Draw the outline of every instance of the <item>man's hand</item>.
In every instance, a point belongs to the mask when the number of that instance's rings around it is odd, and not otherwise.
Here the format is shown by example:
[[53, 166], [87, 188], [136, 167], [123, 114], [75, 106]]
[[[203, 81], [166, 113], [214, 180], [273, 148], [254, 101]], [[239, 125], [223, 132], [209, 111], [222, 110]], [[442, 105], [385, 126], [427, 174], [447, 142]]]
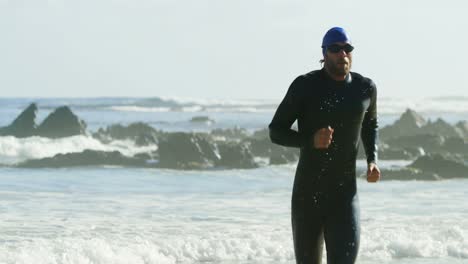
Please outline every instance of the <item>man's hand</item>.
[[334, 130], [329, 126], [326, 128], [322, 128], [315, 132], [314, 137], [314, 141], [313, 143], [315, 148], [320, 149], [326, 149], [331, 143]]
[[377, 165], [374, 163], [372, 162], [368, 164], [367, 177], [367, 181], [370, 182], [377, 182], [380, 178], [381, 174], [379, 169]]

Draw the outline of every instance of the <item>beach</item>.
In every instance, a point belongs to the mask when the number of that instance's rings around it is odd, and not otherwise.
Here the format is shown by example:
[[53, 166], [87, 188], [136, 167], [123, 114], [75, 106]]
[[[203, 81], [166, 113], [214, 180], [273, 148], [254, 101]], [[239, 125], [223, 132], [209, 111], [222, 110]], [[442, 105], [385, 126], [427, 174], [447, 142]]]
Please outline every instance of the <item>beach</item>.
[[[295, 263], [290, 222], [290, 203], [295, 163], [280, 165], [265, 165], [252, 169], [179, 170], [156, 168], [128, 168], [116, 166], [99, 166], [64, 168], [23, 169], [9, 166], [26, 159], [48, 157], [60, 153], [79, 151], [89, 148], [111, 150], [118, 150], [129, 156], [147, 149], [125, 140], [104, 144], [87, 135], [60, 139], [0, 137], [0, 155], [4, 161], [0, 171], [0, 263], [207, 263], [226, 264]], [[387, 181], [373, 184], [358, 178], [358, 191], [361, 208], [361, 244], [357, 263], [382, 263], [386, 264], [407, 263], [427, 264], [446, 263], [466, 263], [468, 259], [468, 179], [456, 179], [437, 181]], [[39, 105], [38, 120], [43, 119], [55, 106], [68, 105], [81, 118], [87, 122], [89, 132], [114, 123], [125, 124], [141, 121], [164, 131], [208, 131], [218, 128], [242, 127], [250, 131], [266, 128], [274, 110], [274, 102], [219, 102], [189, 103], [178, 101], [163, 111], [159, 103], [142, 104], [143, 99], [37, 99]], [[430, 112], [420, 111], [427, 117], [441, 117], [451, 123], [467, 119], [468, 111], [460, 111], [452, 101], [440, 100], [440, 109]], [[1, 125], [7, 125], [32, 100], [22, 99], [1, 99], [5, 106], [1, 111]], [[398, 107], [382, 111], [382, 125], [391, 124], [401, 113]], [[379, 163], [382, 168], [401, 167], [409, 164], [409, 160], [386, 160]], [[216, 122], [209, 124], [189, 122], [190, 117], [206, 114]], [[364, 171], [364, 160], [358, 160], [358, 171]]]

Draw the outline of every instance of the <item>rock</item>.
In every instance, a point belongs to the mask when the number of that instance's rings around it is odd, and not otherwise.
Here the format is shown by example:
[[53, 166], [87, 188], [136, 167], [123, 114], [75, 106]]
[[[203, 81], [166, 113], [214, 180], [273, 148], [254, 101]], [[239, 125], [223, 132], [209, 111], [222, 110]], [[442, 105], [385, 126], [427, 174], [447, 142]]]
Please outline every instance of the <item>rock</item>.
[[468, 154], [468, 144], [464, 139], [457, 137], [451, 137], [446, 139], [442, 147], [445, 152], [452, 153]]
[[56, 109], [37, 127], [36, 134], [39, 136], [51, 138], [57, 138], [68, 137], [78, 135], [82, 135], [86, 134], [86, 123], [78, 118], [67, 106], [63, 106]]
[[423, 148], [427, 152], [440, 152], [444, 144], [445, 140], [444, 136], [440, 135], [430, 134], [418, 134], [420, 135], [403, 136], [387, 139], [386, 142], [388, 145], [394, 148], [399, 148], [401, 149], [410, 147], [415, 148]]
[[[285, 147], [281, 146], [276, 146], [271, 149], [270, 158], [270, 164], [272, 164], [272, 158], [275, 159], [275, 156], [281, 156], [281, 159], [285, 160], [287, 164], [288, 163], [298, 161], [300, 152], [298, 148]], [[276, 164], [279, 164], [277, 163], [273, 162]]]
[[466, 121], [459, 121], [455, 126], [458, 130], [461, 135], [463, 135], [464, 140], [467, 141], [468, 141], [468, 121], [464, 120]]
[[230, 140], [241, 140], [247, 138], [249, 135], [246, 129], [237, 127], [230, 129], [215, 129], [211, 131], [211, 135], [218, 137], [223, 137]]
[[291, 147], [285, 147], [272, 143], [269, 137], [262, 137], [256, 136], [258, 137], [251, 137], [242, 141], [243, 144], [247, 144], [251, 151], [254, 156], [263, 157], [270, 157], [270, 164], [275, 164], [275, 165], [288, 163], [290, 162], [297, 161], [299, 156], [299, 149]]
[[413, 159], [422, 156], [426, 155], [426, 151], [421, 147], [415, 147], [407, 146], [409, 147], [405, 147], [402, 149], [411, 155], [411, 159]]
[[254, 132], [252, 136], [252, 138], [261, 139], [265, 138], [269, 140], [269, 129], [267, 128], [265, 128], [260, 130], [254, 131]]
[[217, 147], [210, 136], [207, 134], [199, 134], [201, 135], [197, 135], [198, 139], [198, 144], [204, 156], [210, 161], [215, 163], [221, 159], [220, 155]]
[[78, 118], [67, 106], [60, 107], [56, 109], [37, 127], [35, 123], [37, 108], [36, 104], [32, 103], [8, 126], [0, 129], [0, 135], [9, 135], [17, 137], [23, 137], [38, 136], [52, 138], [59, 138], [86, 134], [86, 123]]
[[185, 169], [204, 169], [213, 167], [219, 156], [216, 152], [216, 147], [205, 138], [199, 135], [191, 133], [177, 132], [173, 133], [168, 133], [161, 137], [158, 148], [159, 158], [159, 166], [164, 168]]
[[247, 144], [226, 143], [218, 144], [218, 148], [221, 159], [215, 164], [220, 167], [231, 168], [241, 168], [245, 169], [252, 168], [257, 168], [258, 164], [255, 163], [254, 158]]
[[130, 167], [147, 167], [146, 160], [137, 158], [127, 157], [116, 151], [110, 152], [91, 150], [85, 150], [82, 152], [76, 153], [58, 154], [53, 157], [32, 160], [28, 160], [17, 165], [17, 167], [24, 168], [41, 168], [50, 167], [54, 168], [84, 166], [102, 166], [106, 165]]
[[264, 157], [268, 157], [272, 151], [271, 152], [272, 148], [279, 148], [280, 146], [273, 144], [269, 138], [256, 138], [252, 137], [244, 140], [243, 143], [248, 144], [249, 144], [252, 153], [256, 156]]
[[421, 130], [426, 134], [442, 135], [445, 137], [458, 137], [463, 138], [463, 133], [450, 124], [439, 118], [434, 122], [430, 122], [430, 120], [425, 126], [421, 127]]
[[272, 165], [276, 165], [287, 164], [288, 162], [288, 160], [286, 156], [282, 155], [278, 155], [272, 154], [269, 159], [269, 164]]
[[283, 151], [272, 151], [269, 158], [269, 164], [272, 165], [276, 165], [285, 164], [297, 161], [298, 159], [298, 155], [297, 151], [291, 151], [292, 148], [280, 147], [283, 148]]
[[195, 123], [205, 123], [210, 124], [215, 123], [215, 121], [211, 119], [207, 116], [195, 116], [191, 118], [190, 122]]
[[138, 146], [144, 146], [157, 145], [158, 141], [155, 135], [153, 134], [140, 134], [142, 135], [138, 135], [135, 139], [135, 144]]
[[[468, 153], [468, 147], [466, 146], [468, 126], [467, 121], [458, 122], [456, 126], [453, 126], [439, 118], [434, 122], [426, 121], [415, 112], [408, 109], [393, 125], [385, 127], [379, 131], [380, 138], [393, 149], [415, 150], [422, 149], [426, 152], [435, 153]], [[382, 153], [381, 158], [387, 158], [386, 154]], [[395, 151], [391, 156], [399, 156]], [[417, 152], [415, 156], [420, 156]]]
[[151, 160], [156, 158], [151, 154], [153, 153], [138, 153], [133, 156], [133, 157], [138, 159], [147, 160]]
[[399, 120], [398, 120], [393, 124], [380, 129], [379, 134], [380, 138], [385, 141], [388, 138], [403, 136], [412, 135], [417, 134], [421, 132], [420, 128], [426, 125], [427, 121], [420, 115], [411, 109], [407, 109], [402, 115]]
[[249, 146], [253, 154], [253, 155], [263, 157], [269, 157], [273, 151], [276, 152], [283, 152], [283, 147], [276, 144], [272, 143], [270, 138], [269, 135], [269, 131], [266, 127], [265, 129], [255, 131], [252, 136], [244, 139], [243, 142], [249, 144]]
[[388, 139], [410, 136], [423, 135], [439, 135], [445, 137], [454, 137], [467, 138], [468, 125], [466, 121], [460, 122], [454, 127], [439, 117], [435, 122], [427, 121], [421, 116], [414, 111], [407, 109], [405, 113], [393, 124], [385, 127], [379, 130], [380, 139], [387, 143]]
[[382, 160], [404, 160], [413, 159], [414, 157], [411, 153], [404, 149], [394, 148], [387, 148], [389, 149], [379, 150], [378, 153], [378, 158]]
[[432, 154], [428, 154], [428, 155], [420, 157], [407, 167], [418, 169], [428, 173], [438, 174], [442, 179], [457, 178], [468, 178], [468, 167], [461, 158], [457, 158], [456, 156], [450, 155]]
[[[381, 172], [381, 179], [379, 179], [383, 181], [388, 180], [397, 180], [401, 181], [406, 180], [418, 180], [431, 181], [440, 180], [442, 179], [438, 174], [430, 172], [425, 172], [419, 169], [404, 167], [405, 168], [395, 169], [382, 169]], [[360, 176], [364, 178], [367, 176], [364, 174]]]
[[[404, 160], [413, 159], [425, 153], [423, 148], [417, 147], [401, 147], [397, 146], [395, 147], [385, 143], [380, 142], [378, 146], [378, 160]], [[359, 146], [358, 154], [357, 158], [366, 160], [365, 149], [364, 151], [362, 141]]]
[[0, 129], [0, 135], [5, 136], [12, 136], [20, 138], [28, 137], [36, 135], [36, 125], [35, 120], [37, 111], [37, 107], [35, 103], [31, 103], [9, 126], [4, 127]]
[[127, 125], [129, 126], [124, 126], [120, 124], [116, 124], [109, 126], [105, 129], [100, 128], [93, 136], [102, 142], [106, 143], [116, 139], [122, 140], [127, 139], [135, 140], [136, 144], [140, 146], [145, 146], [155, 144], [158, 142], [158, 138], [162, 133], [145, 123], [141, 122], [137, 122]]

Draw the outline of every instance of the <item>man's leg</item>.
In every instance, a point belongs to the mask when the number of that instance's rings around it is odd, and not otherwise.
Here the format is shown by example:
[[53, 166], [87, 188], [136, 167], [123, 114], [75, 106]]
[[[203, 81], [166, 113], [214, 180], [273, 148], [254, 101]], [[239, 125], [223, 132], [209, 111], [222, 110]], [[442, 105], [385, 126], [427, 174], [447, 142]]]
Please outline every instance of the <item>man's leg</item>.
[[296, 199], [292, 205], [292, 226], [296, 264], [321, 264], [324, 238], [323, 237], [323, 225], [322, 216], [319, 212], [319, 209], [310, 202], [306, 202], [302, 199]]
[[324, 235], [327, 252], [327, 264], [354, 264], [358, 254], [360, 238], [360, 227], [359, 204], [357, 193], [350, 198], [346, 198], [331, 202], [329, 208], [325, 221], [324, 230]]

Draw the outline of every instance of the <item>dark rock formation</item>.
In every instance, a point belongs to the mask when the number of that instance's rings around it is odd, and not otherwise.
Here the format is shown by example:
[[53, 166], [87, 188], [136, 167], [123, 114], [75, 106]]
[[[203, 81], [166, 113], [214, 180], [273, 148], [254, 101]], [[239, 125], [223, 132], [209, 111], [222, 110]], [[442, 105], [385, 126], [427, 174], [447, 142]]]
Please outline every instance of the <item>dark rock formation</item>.
[[[392, 148], [382, 150], [382, 154], [379, 158], [388, 159], [387, 155], [390, 150], [403, 150], [412, 155], [404, 155], [407, 153], [402, 153], [401, 159], [411, 159], [422, 155], [426, 152], [433, 153], [449, 153], [468, 154], [468, 143], [463, 138], [455, 136], [447, 138], [441, 135], [429, 134], [420, 134], [422, 135], [404, 136], [389, 139], [385, 142]], [[398, 156], [398, 152], [394, 152], [396, 158]]]
[[23, 137], [38, 136], [52, 138], [59, 138], [86, 134], [86, 123], [78, 118], [67, 106], [60, 107], [56, 109], [37, 127], [35, 123], [37, 108], [36, 104], [32, 103], [8, 126], [0, 129], [0, 135], [9, 135], [21, 138]]
[[379, 134], [380, 139], [386, 141], [386, 139], [394, 137], [404, 136], [418, 134], [421, 132], [420, 128], [426, 125], [427, 121], [420, 115], [411, 109], [407, 109], [402, 115], [399, 120], [398, 120], [393, 124], [380, 129]]
[[231, 140], [238, 139], [244, 139], [250, 136], [246, 129], [237, 127], [234, 128], [230, 129], [215, 129], [211, 131], [211, 135], [218, 137], [223, 137], [227, 138]]
[[418, 169], [422, 171], [439, 175], [442, 179], [457, 178], [468, 178], [468, 165], [464, 163], [463, 158], [452, 155], [431, 154], [424, 156], [420, 157], [415, 161], [407, 167]]
[[250, 145], [250, 148], [253, 155], [263, 157], [267, 157], [270, 155], [272, 148], [280, 148], [280, 146], [272, 143], [270, 139], [265, 137], [266, 138], [249, 138], [244, 140], [243, 142]]
[[420, 129], [425, 132], [420, 132], [420, 134], [427, 134], [440, 135], [444, 137], [458, 137], [463, 138], [463, 133], [456, 128], [440, 118], [439, 118], [434, 122], [429, 121], [425, 126], [424, 126]]
[[136, 154], [132, 157], [135, 158], [145, 160], [151, 160], [155, 158], [156, 157], [154, 157], [149, 153], [140, 153]]
[[46, 137], [51, 138], [59, 138], [86, 134], [86, 123], [78, 118], [67, 106], [63, 106], [56, 109], [38, 126], [36, 132], [38, 136]]
[[254, 156], [265, 157], [269, 157], [270, 161], [270, 164], [274, 164], [276, 165], [280, 164], [284, 164], [292, 162], [297, 161], [299, 156], [299, 149], [297, 148], [285, 147], [272, 143], [269, 137], [268, 130], [260, 130], [255, 132], [251, 138], [244, 139], [243, 143], [247, 143], [251, 150], [251, 151]]
[[220, 167], [231, 168], [245, 168], [245, 169], [258, 167], [254, 160], [254, 157], [247, 144], [226, 143], [218, 144], [219, 153], [222, 158], [215, 164]]
[[52, 157], [25, 161], [17, 165], [17, 167], [24, 168], [47, 168], [45, 167], [54, 168], [66, 167], [87, 166], [99, 166], [108, 165], [130, 167], [147, 167], [146, 159], [127, 157], [116, 151], [110, 152], [91, 150], [85, 150], [82, 152], [76, 153], [58, 154]]
[[462, 121], [453, 126], [439, 118], [435, 122], [427, 121], [421, 116], [412, 110], [408, 109], [394, 124], [382, 128], [379, 132], [381, 143], [389, 147], [383, 150], [380, 156], [381, 159], [394, 158], [398, 158], [398, 151], [402, 151], [400, 159], [406, 159], [411, 158], [406, 154], [412, 154], [414, 159], [425, 152], [432, 153], [457, 153], [468, 156], [468, 122]]
[[[216, 129], [208, 133], [164, 133], [143, 122], [138, 122], [125, 126], [118, 124], [99, 129], [93, 136], [105, 143], [115, 140], [131, 139], [139, 146], [159, 146], [156, 152], [138, 154], [133, 157], [127, 157], [118, 152], [107, 152], [87, 150], [80, 153], [59, 154], [50, 158], [26, 161], [17, 166], [22, 167], [61, 167], [107, 165], [185, 169], [238, 168], [254, 168], [258, 166], [253, 157], [269, 158], [269, 164], [282, 164], [297, 161], [300, 149], [280, 146], [270, 141], [268, 128], [256, 131], [252, 135], [245, 129], [237, 127], [230, 129]], [[417, 160], [410, 166], [397, 170], [390, 170], [383, 172], [383, 179], [422, 179], [427, 180], [468, 177], [467, 165], [468, 153], [468, 122], [462, 121], [453, 126], [440, 119], [433, 122], [427, 121], [414, 111], [408, 109], [395, 123], [380, 130], [379, 159]], [[11, 135], [19, 137], [26, 137], [35, 135], [54, 138], [85, 134], [86, 124], [73, 114], [68, 107], [60, 107], [48, 116], [40, 126], [36, 127], [35, 120], [37, 108], [36, 104], [31, 104], [8, 126], [0, 129], [0, 135]], [[191, 122], [210, 122], [209, 116], [195, 116]], [[365, 159], [365, 153], [361, 143], [358, 158]]]
[[269, 129], [267, 128], [265, 128], [260, 130], [254, 131], [254, 132], [252, 136], [252, 138], [257, 138], [262, 139], [260, 138], [265, 138], [269, 139]]
[[[422, 155], [426, 155], [424, 149], [420, 147], [406, 146], [395, 146], [381, 142], [378, 145], [378, 160], [409, 160], [414, 159]], [[360, 142], [357, 159], [366, 159], [365, 150], [364, 150], [362, 142]]]
[[468, 141], [468, 121], [464, 120], [465, 121], [459, 121], [455, 126], [456, 128], [466, 141]]
[[[381, 170], [381, 180], [385, 181], [386, 180], [397, 180], [401, 181], [408, 180], [419, 180], [430, 181], [439, 180], [443, 179], [437, 174], [432, 172], [425, 172], [421, 170], [413, 168], [407, 167], [403, 167], [405, 168], [395, 169], [385, 169]], [[365, 173], [364, 175], [360, 175], [365, 178], [366, 177]]]
[[144, 146], [155, 145], [159, 142], [158, 141], [156, 137], [155, 134], [141, 134], [135, 138], [135, 144], [138, 146]]
[[275, 150], [277, 151], [274, 150], [270, 153], [269, 162], [270, 165], [275, 165], [286, 164], [292, 162], [294, 162], [298, 160], [298, 154], [299, 154], [297, 150], [295, 152], [293, 148], [280, 147], [281, 151]]
[[213, 167], [214, 164], [219, 158], [215, 145], [202, 136], [191, 133], [176, 132], [174, 133], [168, 133], [161, 137], [158, 148], [159, 158], [159, 166], [164, 168], [185, 169], [203, 169]]
[[413, 110], [407, 109], [405, 113], [393, 124], [385, 127], [379, 130], [380, 139], [387, 143], [388, 139], [411, 136], [422, 135], [438, 135], [444, 137], [454, 137], [467, 138], [468, 125], [466, 121], [460, 122], [454, 127], [445, 121], [439, 118], [435, 122], [427, 121], [421, 116]]
[[0, 128], [0, 135], [5, 136], [14, 136], [20, 138], [28, 137], [32, 136], [36, 134], [36, 125], [35, 121], [36, 117], [37, 107], [35, 103], [32, 103], [8, 126]]
[[445, 142], [445, 138], [441, 135], [429, 134], [419, 134], [421, 135], [401, 136], [385, 140], [387, 144], [393, 147], [401, 148], [410, 147], [417, 148], [421, 147], [427, 152], [436, 152], [440, 151]]
[[[463, 158], [455, 155], [428, 154], [419, 158], [411, 164], [403, 168], [391, 169], [381, 169], [381, 180], [423, 180], [428, 181], [448, 179], [459, 178], [468, 178], [468, 165], [463, 162]], [[361, 177], [365, 178], [365, 173]]]
[[452, 153], [456, 153], [468, 155], [468, 142], [461, 138], [455, 137], [452, 137], [445, 139], [445, 141], [442, 147], [442, 148], [445, 152]]
[[405, 149], [397, 148], [388, 148], [386, 149], [379, 149], [378, 154], [378, 158], [382, 160], [406, 160], [415, 158], [414, 154]]
[[145, 123], [141, 122], [135, 122], [137, 123], [132, 123], [127, 126], [124, 126], [120, 124], [117, 124], [109, 126], [105, 129], [101, 128], [92, 136], [105, 143], [106, 143], [116, 139], [122, 140], [127, 139], [135, 140], [136, 144], [140, 146], [144, 146], [154, 144], [155, 144], [159, 141], [157, 139], [162, 133], [158, 131], [149, 125]]
[[190, 122], [195, 123], [215, 123], [215, 121], [211, 119], [207, 116], [195, 116], [191, 118]]

